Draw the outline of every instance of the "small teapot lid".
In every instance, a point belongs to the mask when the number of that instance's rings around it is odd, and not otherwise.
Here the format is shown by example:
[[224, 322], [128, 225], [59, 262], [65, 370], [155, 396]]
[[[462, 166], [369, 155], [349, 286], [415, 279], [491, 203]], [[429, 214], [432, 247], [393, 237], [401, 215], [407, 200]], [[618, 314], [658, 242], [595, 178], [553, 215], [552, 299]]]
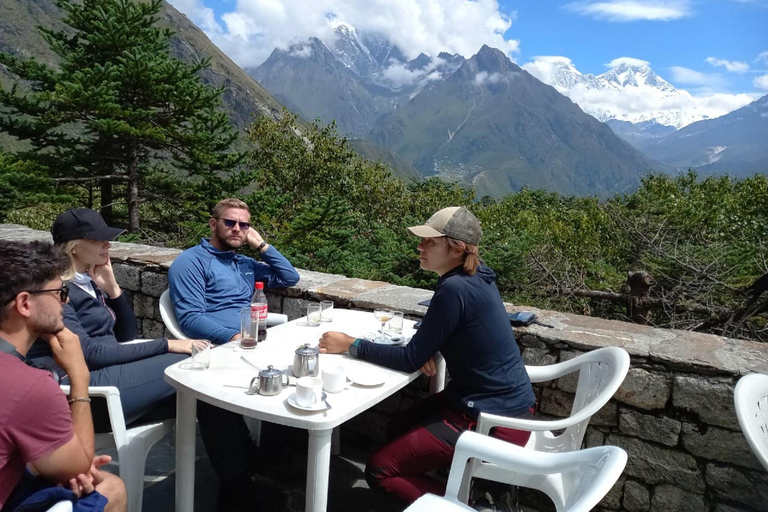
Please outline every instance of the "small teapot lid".
[[272, 365], [268, 365], [267, 369], [261, 370], [258, 375], [265, 378], [280, 377], [283, 373], [280, 369], [275, 369]]
[[312, 346], [311, 347], [309, 343], [305, 343], [305, 344], [301, 346], [296, 349], [295, 353], [299, 355], [315, 355], [319, 354], [319, 348], [316, 346]]

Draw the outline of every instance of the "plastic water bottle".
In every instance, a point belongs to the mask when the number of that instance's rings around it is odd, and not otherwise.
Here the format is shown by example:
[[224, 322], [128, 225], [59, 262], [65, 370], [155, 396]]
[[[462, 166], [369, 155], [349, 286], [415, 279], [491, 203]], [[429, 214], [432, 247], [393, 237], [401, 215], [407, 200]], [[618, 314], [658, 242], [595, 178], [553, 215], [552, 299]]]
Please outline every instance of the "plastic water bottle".
[[254, 287], [255, 289], [251, 304], [251, 315], [253, 319], [258, 318], [258, 341], [260, 342], [265, 340], [267, 336], [267, 325], [268, 305], [266, 296], [263, 290], [264, 286], [264, 282], [256, 282]]

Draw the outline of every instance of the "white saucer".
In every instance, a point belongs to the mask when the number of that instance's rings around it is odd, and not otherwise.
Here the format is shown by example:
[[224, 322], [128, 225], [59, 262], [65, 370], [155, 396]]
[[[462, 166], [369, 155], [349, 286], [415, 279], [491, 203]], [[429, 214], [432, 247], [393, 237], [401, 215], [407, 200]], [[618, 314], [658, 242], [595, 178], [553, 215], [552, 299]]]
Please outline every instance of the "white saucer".
[[355, 384], [362, 386], [370, 387], [382, 385], [385, 381], [385, 376], [383, 372], [369, 369], [359, 370], [348, 375], [349, 380]]
[[[292, 393], [287, 399], [287, 403], [293, 407], [301, 410], [308, 411], [319, 411], [326, 410], [327, 407], [324, 401], [320, 401], [310, 406], [303, 406], [299, 404], [296, 400], [296, 393]], [[322, 400], [325, 400], [327, 396], [325, 392], [322, 392]]]

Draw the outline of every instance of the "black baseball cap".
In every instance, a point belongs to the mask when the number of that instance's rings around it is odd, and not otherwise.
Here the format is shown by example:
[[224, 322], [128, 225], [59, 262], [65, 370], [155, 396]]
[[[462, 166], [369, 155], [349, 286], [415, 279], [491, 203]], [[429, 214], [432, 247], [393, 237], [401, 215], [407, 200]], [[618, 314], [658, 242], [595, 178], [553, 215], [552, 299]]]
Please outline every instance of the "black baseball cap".
[[58, 216], [55, 221], [52, 228], [53, 242], [57, 244], [79, 239], [86, 239], [104, 241], [111, 240], [126, 231], [118, 228], [109, 227], [98, 212], [85, 208], [69, 209]]

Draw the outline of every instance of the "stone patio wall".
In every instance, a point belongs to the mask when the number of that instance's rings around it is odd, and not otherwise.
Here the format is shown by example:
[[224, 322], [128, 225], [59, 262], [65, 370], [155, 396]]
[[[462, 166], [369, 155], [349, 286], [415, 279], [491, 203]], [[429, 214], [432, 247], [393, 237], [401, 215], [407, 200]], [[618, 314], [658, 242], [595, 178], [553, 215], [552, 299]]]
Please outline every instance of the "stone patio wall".
[[[617, 395], [592, 419], [584, 442], [588, 446], [610, 444], [623, 447], [629, 453], [629, 462], [621, 479], [601, 505], [605, 509], [632, 512], [702, 512], [768, 511], [768, 475], [747, 446], [738, 424], [733, 407], [733, 388], [739, 377], [752, 372], [768, 373], [768, 345], [691, 332], [662, 329], [559, 312], [535, 310], [541, 321], [554, 327], [532, 326], [515, 330], [527, 365], [545, 365], [567, 360], [592, 349], [608, 346], [622, 347], [631, 355], [631, 369]], [[417, 303], [431, 297], [433, 292], [343, 276], [300, 270], [301, 280], [294, 288], [267, 291], [270, 311], [286, 313], [291, 320], [302, 316], [308, 301], [333, 300], [337, 307], [371, 310], [380, 307], [396, 309], [415, 319], [427, 310]], [[167, 271], [178, 250], [115, 242], [112, 251], [113, 266], [120, 285], [130, 294], [143, 337], [155, 337], [165, 334], [158, 307], [158, 297], [167, 287]], [[421, 378], [403, 391], [343, 427], [380, 443], [387, 418], [427, 393], [427, 378]], [[566, 377], [537, 388], [542, 416], [568, 416], [577, 379]], [[0, 225], [0, 239], [27, 240], [50, 240], [50, 234], [15, 225]], [[507, 306], [508, 311], [533, 309]]]

